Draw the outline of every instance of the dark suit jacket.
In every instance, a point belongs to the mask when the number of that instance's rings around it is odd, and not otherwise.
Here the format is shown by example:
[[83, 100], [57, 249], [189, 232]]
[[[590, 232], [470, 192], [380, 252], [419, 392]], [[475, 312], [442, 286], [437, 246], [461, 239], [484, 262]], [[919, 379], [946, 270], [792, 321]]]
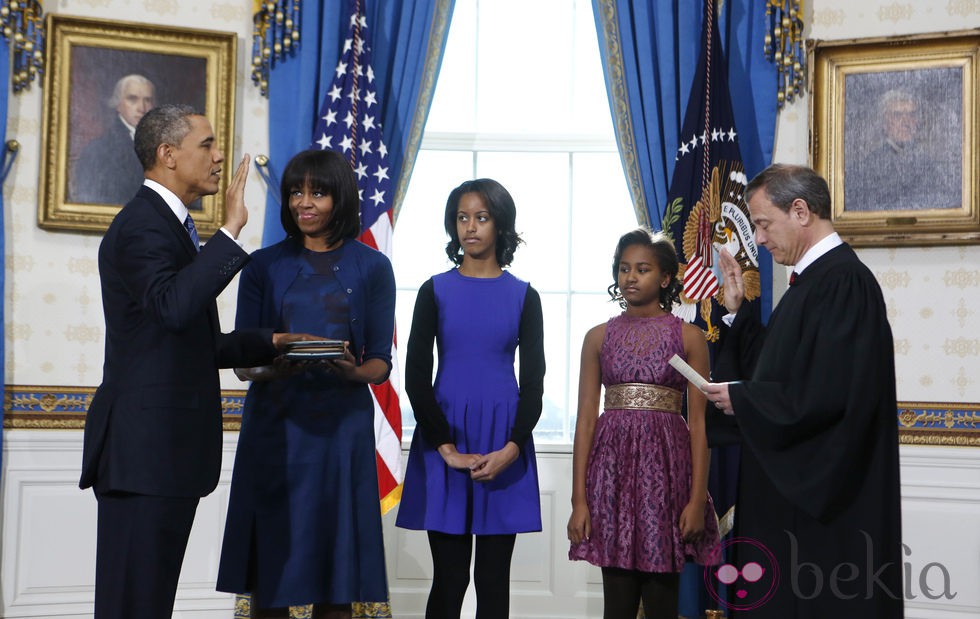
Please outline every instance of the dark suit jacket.
[[134, 195], [143, 183], [144, 173], [134, 149], [134, 142], [122, 120], [115, 117], [103, 134], [85, 145], [70, 172], [70, 178], [68, 202], [84, 203], [113, 204], [123, 205]]
[[268, 363], [276, 353], [271, 344], [271, 330], [246, 330], [221, 334], [215, 299], [247, 261], [249, 255], [224, 233], [217, 232], [198, 254], [182, 224], [156, 192], [144, 186], [113, 220], [99, 248], [99, 267], [106, 327], [104, 375], [87, 413], [80, 488], [95, 486], [98, 491], [118, 490], [160, 496], [199, 497], [210, 493], [218, 483], [222, 428], [218, 367], [245, 367]]

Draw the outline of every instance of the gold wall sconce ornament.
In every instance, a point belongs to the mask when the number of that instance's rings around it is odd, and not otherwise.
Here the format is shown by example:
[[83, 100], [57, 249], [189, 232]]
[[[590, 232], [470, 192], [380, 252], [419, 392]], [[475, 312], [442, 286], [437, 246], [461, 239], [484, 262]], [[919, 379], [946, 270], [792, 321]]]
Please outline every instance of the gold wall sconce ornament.
[[251, 76], [254, 84], [259, 87], [262, 96], [268, 96], [269, 74], [276, 61], [281, 60], [300, 43], [300, 0], [253, 0], [253, 47]]
[[803, 36], [804, 25], [803, 18], [803, 0], [767, 0], [766, 15], [769, 22], [769, 29], [764, 39], [766, 56], [777, 65], [778, 81], [777, 98], [780, 109], [786, 102], [792, 102], [801, 92], [805, 78], [806, 64]]
[[43, 8], [39, 0], [1, 0], [0, 5], [0, 24], [4, 37], [10, 46], [10, 52], [13, 59], [12, 63], [11, 78], [14, 94], [30, 87], [31, 83], [44, 72], [44, 55], [45, 29]]

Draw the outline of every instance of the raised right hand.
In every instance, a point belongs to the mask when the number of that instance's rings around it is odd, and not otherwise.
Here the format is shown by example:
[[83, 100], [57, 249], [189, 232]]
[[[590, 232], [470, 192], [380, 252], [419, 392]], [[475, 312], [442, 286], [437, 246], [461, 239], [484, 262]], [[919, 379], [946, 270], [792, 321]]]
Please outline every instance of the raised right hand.
[[224, 208], [225, 212], [225, 222], [223, 226], [236, 240], [248, 220], [248, 212], [244, 200], [244, 192], [249, 169], [250, 156], [245, 153], [226, 191]]
[[733, 314], [737, 312], [745, 296], [745, 291], [741, 268], [737, 261], [726, 249], [722, 248], [719, 253], [719, 265], [723, 275], [724, 281], [724, 304], [727, 310]]

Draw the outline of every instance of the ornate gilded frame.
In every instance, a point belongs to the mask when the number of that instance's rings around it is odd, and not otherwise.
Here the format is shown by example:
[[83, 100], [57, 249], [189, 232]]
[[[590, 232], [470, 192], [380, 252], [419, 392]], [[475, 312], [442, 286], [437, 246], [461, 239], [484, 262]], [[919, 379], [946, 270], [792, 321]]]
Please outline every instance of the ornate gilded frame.
[[[230, 159], [234, 140], [237, 34], [231, 33], [91, 19], [49, 14], [47, 19], [48, 57], [44, 86], [43, 127], [38, 224], [45, 229], [101, 232], [105, 230], [122, 204], [70, 202], [69, 176], [81, 153], [80, 134], [93, 131], [94, 122], [84, 122], [97, 112], [104, 115], [103, 123], [115, 123], [115, 112], [107, 109], [107, 100], [117, 79], [129, 73], [147, 74], [156, 85], [157, 103], [187, 103], [199, 108], [211, 121], [218, 143]], [[203, 198], [193, 214], [200, 233], [210, 235], [222, 225], [224, 193], [231, 176], [225, 172], [222, 176], [219, 193]], [[97, 94], [92, 84], [100, 84]]]
[[[832, 217], [837, 231], [854, 246], [950, 245], [980, 242], [980, 95], [980, 30], [884, 38], [808, 42], [808, 60], [810, 68], [810, 163], [829, 183], [832, 201]], [[889, 90], [915, 97], [915, 122], [922, 124], [918, 136], [926, 166], [912, 165], [901, 169], [917, 181], [915, 195], [905, 192], [900, 202], [881, 201], [889, 186], [898, 187], [895, 173], [876, 178], [867, 170], [886, 171], [888, 164], [874, 154], [886, 152], [871, 142], [882, 143], [888, 130], [882, 110]], [[939, 170], [940, 174], [923, 173], [928, 168]], [[847, 187], [847, 173], [851, 173], [851, 187]]]

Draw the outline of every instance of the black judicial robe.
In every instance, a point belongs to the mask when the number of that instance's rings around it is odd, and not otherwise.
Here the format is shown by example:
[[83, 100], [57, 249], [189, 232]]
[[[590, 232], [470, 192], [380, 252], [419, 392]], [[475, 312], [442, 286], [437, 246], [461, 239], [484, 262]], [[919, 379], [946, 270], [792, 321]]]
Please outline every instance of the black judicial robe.
[[754, 365], [750, 380], [731, 384], [729, 391], [743, 443], [734, 534], [745, 541], [732, 543], [737, 568], [756, 560], [767, 572], [754, 583], [741, 579], [732, 585], [731, 605], [735, 618], [900, 619], [903, 615], [900, 490], [893, 340], [880, 287], [872, 274], [846, 243], [821, 256], [802, 273], [780, 301], [765, 330], [749, 311], [738, 313], [724, 343], [729, 364]]

